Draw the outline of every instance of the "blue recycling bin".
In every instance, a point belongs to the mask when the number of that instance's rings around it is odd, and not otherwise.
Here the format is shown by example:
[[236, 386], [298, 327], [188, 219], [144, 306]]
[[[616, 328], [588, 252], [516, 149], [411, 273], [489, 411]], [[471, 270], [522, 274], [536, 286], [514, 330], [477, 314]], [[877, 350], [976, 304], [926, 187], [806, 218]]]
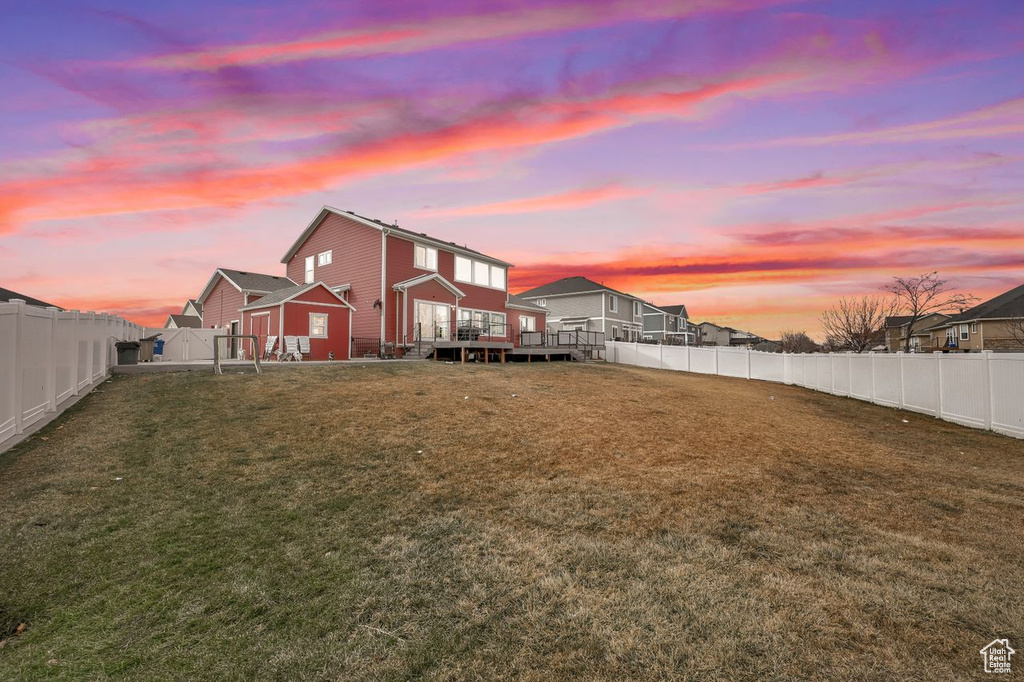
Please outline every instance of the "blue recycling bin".
[[156, 339], [154, 342], [154, 355], [163, 355], [163, 347], [166, 340], [160, 339]]

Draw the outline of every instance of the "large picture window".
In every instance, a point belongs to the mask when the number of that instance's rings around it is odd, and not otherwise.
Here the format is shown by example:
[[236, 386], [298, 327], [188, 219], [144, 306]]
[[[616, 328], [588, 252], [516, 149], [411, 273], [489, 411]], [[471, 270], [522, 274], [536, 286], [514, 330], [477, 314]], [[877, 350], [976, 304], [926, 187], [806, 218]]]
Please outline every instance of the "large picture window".
[[505, 290], [506, 286], [506, 277], [505, 268], [457, 255], [455, 255], [455, 278], [457, 282], [473, 284], [479, 286]]
[[533, 316], [521, 315], [520, 318], [520, 330], [524, 332], [531, 332], [536, 331], [536, 320]]

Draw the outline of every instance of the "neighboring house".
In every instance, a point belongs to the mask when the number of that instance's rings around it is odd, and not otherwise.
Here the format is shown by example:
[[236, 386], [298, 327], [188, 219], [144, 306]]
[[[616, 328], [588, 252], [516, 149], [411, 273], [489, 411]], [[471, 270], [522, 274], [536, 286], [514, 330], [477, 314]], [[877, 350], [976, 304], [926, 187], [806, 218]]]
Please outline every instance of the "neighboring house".
[[643, 300], [639, 298], [616, 290], [581, 276], [573, 276], [548, 283], [520, 293], [519, 297], [547, 310], [547, 326], [550, 331], [575, 330], [603, 332], [608, 340], [643, 341], [644, 323]]
[[688, 330], [687, 315], [685, 305], [666, 306], [660, 307], [644, 301], [643, 306], [643, 340], [676, 345], [689, 345], [693, 343], [693, 336]]
[[178, 314], [170, 314], [163, 328], [168, 329], [193, 328], [202, 328], [202, 320], [199, 316]]
[[1023, 351], [1024, 347], [1019, 337], [1021, 333], [1014, 334], [1014, 329], [1024, 317], [1024, 284], [951, 317], [927, 329], [933, 350], [974, 352], [984, 350]]
[[182, 310], [182, 315], [195, 316], [201, 319], [203, 314], [203, 305], [195, 299], [188, 299], [188, 300]]
[[352, 316], [355, 310], [342, 294], [332, 291], [323, 281], [286, 287], [263, 296], [241, 308], [242, 327], [246, 333], [257, 335], [260, 352], [265, 351], [268, 335], [281, 339], [285, 336], [308, 336], [310, 340], [309, 360], [350, 360]]
[[4, 288], [0, 287], [0, 302], [8, 302], [13, 299], [18, 299], [23, 300], [29, 305], [46, 308], [53, 307], [62, 310], [64, 309], [50, 303]]
[[[482, 338], [519, 345], [522, 331], [545, 325], [545, 309], [525, 301], [510, 301], [507, 289], [509, 263], [463, 246], [325, 205], [281, 259], [292, 281], [307, 283], [322, 281], [335, 292], [344, 292], [346, 301], [354, 306], [351, 336], [355, 339], [390, 342], [400, 346], [412, 346], [419, 338], [427, 342], [452, 339], [458, 330], [483, 330]], [[204, 314], [210, 314], [207, 302]]]
[[196, 300], [202, 306], [203, 314], [202, 323], [204, 327], [224, 329], [233, 334], [251, 333], [249, 329], [242, 330], [240, 309], [264, 296], [283, 288], [295, 286], [296, 282], [284, 277], [222, 268], [218, 268]]
[[714, 346], [732, 346], [751, 347], [766, 340], [756, 334], [708, 322], [703, 322], [698, 325], [700, 329], [701, 345]]
[[909, 333], [910, 339], [910, 348], [913, 353], [929, 346], [930, 333], [925, 331], [936, 325], [949, 320], [950, 316], [940, 313], [932, 313], [922, 317], [916, 321], [911, 329], [910, 324], [911, 316], [895, 316], [887, 317], [885, 323], [885, 348], [890, 352], [898, 352], [904, 349], [906, 339]]

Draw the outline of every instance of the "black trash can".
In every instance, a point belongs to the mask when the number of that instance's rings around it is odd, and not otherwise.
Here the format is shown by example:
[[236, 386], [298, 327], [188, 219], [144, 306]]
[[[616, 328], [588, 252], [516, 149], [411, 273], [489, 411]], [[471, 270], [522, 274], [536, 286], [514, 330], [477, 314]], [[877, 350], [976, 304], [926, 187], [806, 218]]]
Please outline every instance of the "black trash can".
[[115, 344], [117, 352], [117, 365], [134, 365], [138, 364], [139, 357], [140, 343], [136, 341], [120, 341]]

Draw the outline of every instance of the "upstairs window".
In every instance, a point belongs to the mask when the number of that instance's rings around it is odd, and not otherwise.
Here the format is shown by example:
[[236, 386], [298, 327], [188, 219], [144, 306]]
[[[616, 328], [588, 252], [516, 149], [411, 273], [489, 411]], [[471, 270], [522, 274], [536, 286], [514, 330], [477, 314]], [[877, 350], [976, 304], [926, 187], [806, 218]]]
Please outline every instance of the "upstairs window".
[[455, 281], [503, 290], [504, 292], [506, 285], [506, 273], [503, 267], [492, 265], [486, 262], [474, 260], [465, 256], [455, 255]]
[[613, 295], [614, 294], [609, 294], [608, 303], [610, 312], [617, 312], [617, 296]]
[[641, 303], [637, 301], [633, 301], [633, 312], [634, 316], [641, 316], [642, 312], [641, 307]]
[[456, 255], [455, 258], [455, 279], [460, 282], [471, 283], [473, 270], [472, 261], [468, 258]]
[[414, 248], [415, 255], [414, 258], [414, 263], [417, 268], [437, 271], [437, 249], [432, 247], [425, 246], [416, 244]]
[[969, 340], [969, 326], [966, 324], [960, 324], [960, 340], [965, 341]]
[[314, 276], [315, 275], [314, 268], [314, 256], [309, 256], [305, 258], [305, 272], [304, 283], [312, 283], [315, 281]]
[[321, 266], [328, 265], [332, 263], [332, 250], [328, 250], [319, 254], [317, 258], [317, 265]]
[[541, 307], [546, 307], [546, 299], [544, 298], [540, 298], [535, 301], [536, 305], [540, 306]]

